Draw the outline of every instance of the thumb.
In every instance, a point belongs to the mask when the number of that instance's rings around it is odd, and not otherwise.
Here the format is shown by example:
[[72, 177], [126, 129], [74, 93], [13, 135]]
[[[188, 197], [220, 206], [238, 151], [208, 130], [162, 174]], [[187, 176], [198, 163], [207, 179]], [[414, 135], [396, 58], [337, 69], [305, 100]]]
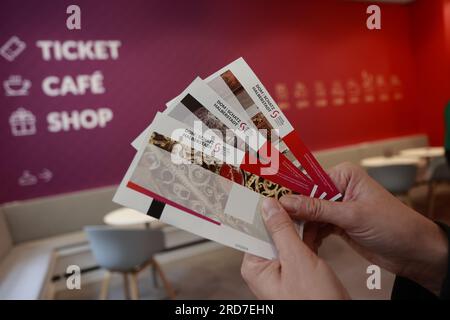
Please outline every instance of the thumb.
[[263, 203], [262, 208], [262, 214], [266, 227], [274, 242], [275, 246], [278, 250], [280, 258], [287, 257], [299, 250], [309, 250], [305, 244], [301, 240], [295, 228], [294, 223], [288, 214], [276, 199], [270, 198], [266, 198]]
[[301, 195], [287, 195], [280, 198], [280, 203], [289, 214], [295, 219], [329, 223], [337, 226], [345, 230], [352, 226], [354, 223], [354, 210], [348, 203], [336, 202], [303, 196]]

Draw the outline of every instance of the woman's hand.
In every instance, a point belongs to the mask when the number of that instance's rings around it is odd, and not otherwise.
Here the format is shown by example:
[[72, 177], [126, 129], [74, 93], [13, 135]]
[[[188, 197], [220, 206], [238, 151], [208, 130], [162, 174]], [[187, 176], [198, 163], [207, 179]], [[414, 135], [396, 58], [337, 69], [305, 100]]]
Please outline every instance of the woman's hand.
[[[329, 226], [321, 228], [327, 230], [333, 229], [339, 234], [358, 252], [368, 260], [398, 275], [409, 278], [435, 293], [439, 292], [447, 271], [448, 251], [448, 241], [445, 234], [438, 225], [421, 215], [398, 200], [367, 175], [361, 168], [351, 164], [343, 164], [332, 169], [329, 174], [338, 188], [344, 195], [343, 202], [332, 202], [299, 196], [286, 196], [281, 198], [280, 202], [293, 219], [305, 220], [317, 223], [327, 223]], [[315, 241], [319, 242], [328, 232], [322, 233]]]
[[[292, 220], [277, 200], [267, 198], [263, 204], [262, 214], [268, 231], [271, 235], [279, 255], [277, 260], [268, 260], [248, 254], [244, 256], [241, 270], [242, 276], [256, 296], [261, 299], [349, 299], [348, 293], [329, 266], [321, 259], [301, 240], [294, 227]], [[316, 226], [312, 224], [307, 238], [305, 232], [305, 241], [314, 248]]]

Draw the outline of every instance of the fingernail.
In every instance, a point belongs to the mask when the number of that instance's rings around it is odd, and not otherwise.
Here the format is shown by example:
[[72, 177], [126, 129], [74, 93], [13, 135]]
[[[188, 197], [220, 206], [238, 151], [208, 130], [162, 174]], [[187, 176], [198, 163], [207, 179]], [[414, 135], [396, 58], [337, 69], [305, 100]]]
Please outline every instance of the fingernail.
[[266, 198], [263, 203], [262, 208], [262, 215], [264, 220], [267, 220], [274, 215], [280, 212], [280, 207], [277, 200], [272, 198]]

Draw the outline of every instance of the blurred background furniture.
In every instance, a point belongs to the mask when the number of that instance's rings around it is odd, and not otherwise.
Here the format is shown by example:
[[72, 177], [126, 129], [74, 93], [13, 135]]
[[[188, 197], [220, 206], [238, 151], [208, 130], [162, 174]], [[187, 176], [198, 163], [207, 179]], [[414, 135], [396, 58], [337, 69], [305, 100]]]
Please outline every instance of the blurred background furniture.
[[445, 155], [445, 151], [443, 147], [419, 147], [417, 148], [412, 148], [403, 150], [399, 153], [404, 156], [420, 158], [426, 160], [426, 168], [424, 182], [428, 184], [428, 207], [427, 214], [430, 219], [434, 219], [434, 210], [437, 193], [436, 192], [436, 187], [441, 183], [450, 182], [450, 172], [444, 156]]
[[139, 294], [137, 278], [137, 274], [144, 270], [151, 265], [155, 268], [153, 270], [154, 280], [156, 280], [156, 271], [160, 276], [168, 296], [172, 299], [175, 297], [174, 291], [160, 266], [154, 257], [156, 253], [163, 251], [165, 246], [164, 235], [161, 230], [156, 230], [146, 229], [142, 230], [136, 229], [120, 229], [103, 226], [87, 226], [85, 230], [91, 246], [93, 254], [98, 264], [103, 268], [107, 269], [101, 290], [100, 299], [106, 299], [108, 291], [111, 272], [118, 272], [123, 273], [125, 298], [130, 298], [129, 289], [131, 289], [131, 299], [139, 299]]
[[132, 226], [145, 225], [146, 228], [150, 228], [152, 225], [156, 225], [161, 226], [161, 224], [158, 224], [158, 220], [148, 215], [146, 215], [135, 210], [128, 208], [120, 208], [110, 212], [104, 216], [103, 220], [105, 224], [113, 226]]
[[[53, 299], [58, 292], [66, 289], [67, 266], [74, 265], [80, 266], [83, 286], [97, 281], [103, 278], [103, 272], [99, 268], [93, 256], [83, 228], [87, 225], [102, 225], [106, 215], [121, 207], [111, 201], [118, 186], [110, 186], [24, 201], [19, 201], [0, 205], [0, 299]], [[161, 257], [181, 256], [186, 248], [200, 247], [205, 240], [197, 236], [170, 226], [164, 225], [161, 230], [165, 235], [165, 254]], [[145, 215], [139, 213], [140, 218], [149, 219]], [[152, 221], [152, 228], [160, 228]]]
[[413, 135], [361, 143], [335, 148], [326, 149], [314, 152], [313, 153], [321, 165], [325, 168], [330, 168], [344, 162], [350, 162], [359, 165], [363, 159], [374, 157], [394, 155], [405, 149], [424, 147], [428, 146], [428, 139], [426, 135]]
[[[105, 274], [97, 266], [82, 228], [87, 225], [99, 225], [105, 223], [119, 226], [118, 221], [128, 224], [132, 219], [124, 219], [117, 215], [106, 217], [120, 207], [111, 201], [117, 186], [104, 187], [4, 204], [0, 207], [0, 299], [52, 299], [57, 293], [67, 289], [65, 284], [67, 266], [73, 264], [80, 265], [83, 285], [99, 282]], [[350, 161], [357, 164], [364, 158], [398, 153], [403, 149], [427, 146], [427, 138], [424, 134], [375, 141], [314, 152], [323, 166], [328, 168], [344, 161]], [[162, 229], [165, 235], [166, 251], [157, 257], [162, 263], [170, 259], [185, 257], [201, 250], [206, 240], [187, 232], [165, 225]], [[145, 215], [139, 214], [139, 219], [149, 219]], [[152, 230], [158, 222], [151, 222]]]
[[388, 157], [384, 156], [380, 156], [376, 157], [372, 157], [364, 159], [360, 162], [363, 167], [369, 168], [373, 168], [390, 166], [401, 165], [412, 165], [416, 166], [420, 163], [419, 159], [399, 156], [392, 156]]
[[428, 187], [428, 211], [427, 213], [429, 218], [432, 219], [434, 218], [434, 210], [437, 193], [436, 194], [436, 189], [439, 184], [446, 183], [450, 183], [450, 169], [445, 159], [442, 155], [441, 157], [437, 157], [430, 160], [429, 170]]
[[[100, 188], [29, 200], [4, 204], [0, 208], [0, 299], [52, 299], [55, 288], [52, 278], [56, 272], [65, 274], [67, 265], [76, 263], [83, 269], [92, 268], [87, 239], [81, 229], [88, 224], [101, 224], [105, 214], [119, 207], [119, 206], [111, 201], [116, 188], [114, 185], [108, 187]], [[60, 265], [60, 261], [69, 262], [65, 265]], [[68, 254], [73, 260], [67, 261]]]
[[374, 157], [363, 159], [360, 164], [367, 169], [368, 174], [390, 192], [395, 195], [403, 199], [408, 206], [412, 206], [409, 196], [409, 192], [416, 182], [419, 159], [397, 156], [386, 157], [382, 156], [380, 157]]
[[400, 151], [400, 155], [406, 156], [408, 157], [423, 158], [429, 160], [433, 158], [443, 157], [445, 153], [445, 151], [443, 147], [430, 147], [426, 146], [424, 147], [413, 148], [405, 149]]
[[[443, 147], [432, 147], [424, 146], [404, 149], [397, 152], [388, 156], [369, 157], [361, 160], [360, 164], [364, 167], [371, 176], [392, 193], [397, 195], [401, 194], [406, 195], [408, 192], [406, 188], [410, 189], [416, 185], [423, 184], [427, 184], [428, 188], [427, 203], [427, 207], [426, 213], [430, 219], [434, 219], [434, 210], [436, 198], [436, 187], [440, 184], [450, 182], [450, 171], [444, 157], [445, 151]], [[411, 205], [409, 197], [406, 197], [406, 202]]]

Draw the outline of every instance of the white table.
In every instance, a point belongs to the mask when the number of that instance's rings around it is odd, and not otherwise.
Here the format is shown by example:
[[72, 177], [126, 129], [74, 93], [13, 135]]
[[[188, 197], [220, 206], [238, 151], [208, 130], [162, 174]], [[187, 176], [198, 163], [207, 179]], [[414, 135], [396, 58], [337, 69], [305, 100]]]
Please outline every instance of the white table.
[[430, 159], [432, 158], [444, 156], [445, 155], [445, 151], [443, 147], [422, 147], [420, 148], [415, 148], [407, 149], [400, 151], [400, 155], [410, 157], [414, 157]]
[[139, 212], [135, 210], [128, 208], [121, 208], [111, 212], [104, 216], [103, 220], [105, 224], [109, 225], [118, 226], [123, 226], [140, 225], [138, 224], [145, 225], [149, 225], [153, 222], [158, 221], [157, 219]]
[[393, 165], [408, 165], [410, 164], [415, 165], [419, 165], [420, 163], [420, 159], [418, 158], [411, 157], [397, 156], [387, 157], [381, 156], [377, 156], [379, 157], [374, 157], [366, 158], [361, 161], [361, 165], [364, 167], [377, 167]]

